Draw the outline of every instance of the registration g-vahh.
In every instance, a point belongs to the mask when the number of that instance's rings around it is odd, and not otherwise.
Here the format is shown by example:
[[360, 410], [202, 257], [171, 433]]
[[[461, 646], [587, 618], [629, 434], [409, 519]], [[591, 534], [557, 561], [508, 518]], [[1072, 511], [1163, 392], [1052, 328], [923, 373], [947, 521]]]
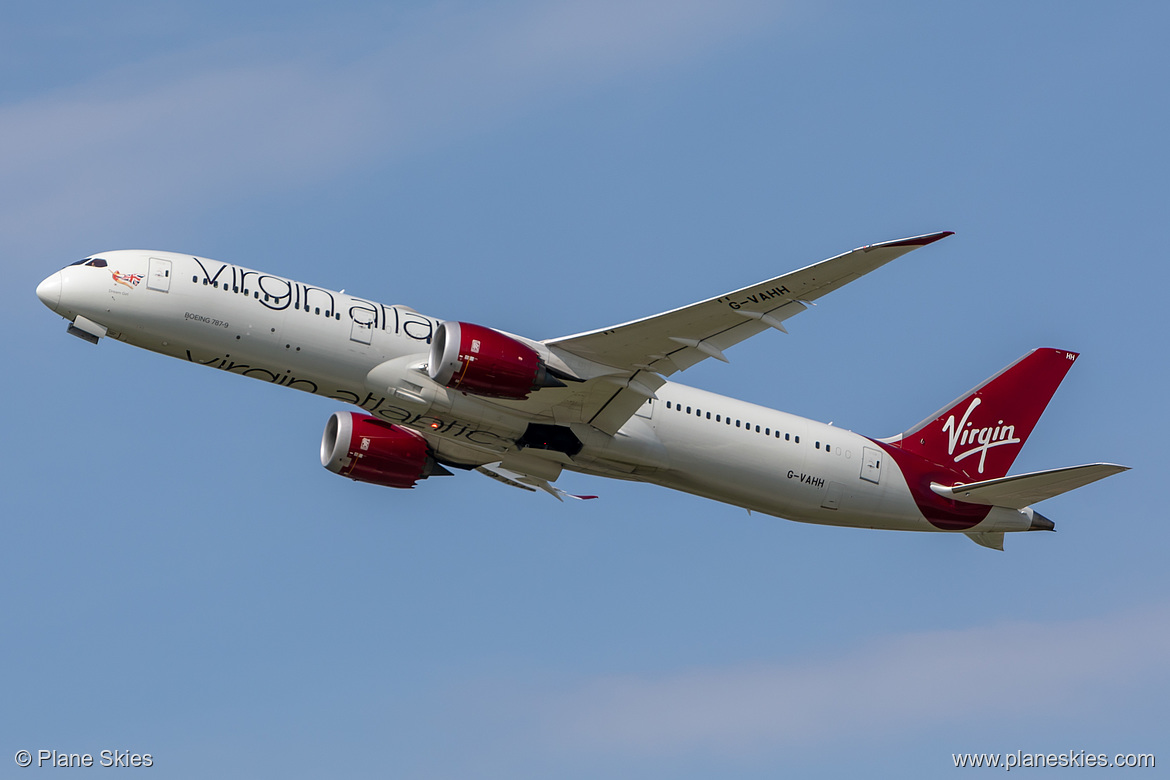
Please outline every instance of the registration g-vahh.
[[320, 447], [323, 466], [351, 480], [408, 489], [431, 477], [473, 470], [512, 487], [569, 498], [555, 483], [563, 471], [646, 482], [794, 521], [865, 528], [962, 533], [982, 545], [1001, 549], [1005, 532], [1052, 530], [1054, 525], [1030, 505], [1125, 470], [1121, 465], [1098, 463], [1009, 476], [1007, 472], [1078, 353], [1062, 349], [1037, 348], [900, 436], [874, 438], [677, 383], [668, 378], [708, 358], [726, 361], [725, 350], [752, 336], [778, 329], [812, 302], [914, 249], [951, 235], [943, 232], [869, 245], [736, 291], [647, 318], [567, 337], [537, 340], [466, 322], [436, 319], [401, 305], [390, 305], [208, 258], [168, 252], [126, 250], [97, 253], [48, 276], [36, 289], [41, 302], [68, 320], [68, 332], [95, 344], [105, 337], [204, 366], [319, 395], [350, 407], [329, 417]]

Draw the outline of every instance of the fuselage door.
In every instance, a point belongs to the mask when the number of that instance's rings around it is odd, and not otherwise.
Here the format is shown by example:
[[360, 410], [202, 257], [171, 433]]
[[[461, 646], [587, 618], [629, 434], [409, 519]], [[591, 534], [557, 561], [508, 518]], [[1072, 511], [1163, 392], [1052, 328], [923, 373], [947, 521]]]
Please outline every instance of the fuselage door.
[[355, 315], [351, 329], [351, 340], [363, 344], [369, 345], [372, 339], [373, 321], [365, 322], [359, 321]]
[[148, 284], [148, 289], [164, 292], [169, 292], [170, 281], [172, 266], [172, 261], [158, 258], [149, 257]]
[[880, 469], [882, 458], [882, 454], [879, 450], [868, 447], [863, 447], [863, 454], [860, 478], [878, 485], [880, 481]]

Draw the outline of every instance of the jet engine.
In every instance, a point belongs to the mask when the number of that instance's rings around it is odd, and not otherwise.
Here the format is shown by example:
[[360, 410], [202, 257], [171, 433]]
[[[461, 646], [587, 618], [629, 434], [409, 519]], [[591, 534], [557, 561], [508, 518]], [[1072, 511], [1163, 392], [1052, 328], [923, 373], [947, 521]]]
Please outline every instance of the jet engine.
[[419, 479], [451, 473], [436, 462], [425, 439], [416, 432], [378, 419], [372, 416], [350, 412], [336, 412], [330, 418], [325, 429], [321, 446], [321, 463], [329, 470], [358, 481], [398, 488], [412, 488]]
[[448, 321], [443, 323], [434, 335], [431, 343], [428, 373], [433, 380], [446, 387], [479, 396], [517, 400], [525, 399], [534, 390], [544, 387], [562, 387], [566, 386], [546, 365], [535, 350], [515, 339], [489, 328], [468, 323]]

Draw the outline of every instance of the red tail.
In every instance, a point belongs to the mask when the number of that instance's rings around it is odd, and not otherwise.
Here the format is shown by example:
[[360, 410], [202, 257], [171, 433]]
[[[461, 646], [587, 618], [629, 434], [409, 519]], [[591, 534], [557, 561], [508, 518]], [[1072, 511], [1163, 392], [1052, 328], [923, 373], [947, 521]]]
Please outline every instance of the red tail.
[[1077, 358], [1078, 353], [1048, 348], [1034, 350], [918, 425], [887, 443], [964, 474], [973, 482], [1005, 476], [1059, 385]]

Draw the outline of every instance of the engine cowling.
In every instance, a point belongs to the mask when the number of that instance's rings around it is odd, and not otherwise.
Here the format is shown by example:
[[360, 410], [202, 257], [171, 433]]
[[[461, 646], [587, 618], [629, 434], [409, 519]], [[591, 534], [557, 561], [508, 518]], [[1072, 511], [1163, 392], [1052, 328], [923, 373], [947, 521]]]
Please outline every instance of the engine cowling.
[[367, 415], [350, 412], [335, 412], [329, 420], [323, 435], [321, 447], [321, 463], [329, 470], [358, 481], [398, 488], [412, 488], [416, 482], [429, 476], [449, 473], [434, 460], [426, 440], [418, 433]]
[[564, 383], [552, 375], [535, 350], [515, 339], [489, 328], [468, 323], [448, 321], [440, 326], [432, 338], [428, 368], [428, 373], [433, 380], [446, 387], [481, 396], [517, 400], [524, 399], [534, 390], [544, 387], [563, 387]]

